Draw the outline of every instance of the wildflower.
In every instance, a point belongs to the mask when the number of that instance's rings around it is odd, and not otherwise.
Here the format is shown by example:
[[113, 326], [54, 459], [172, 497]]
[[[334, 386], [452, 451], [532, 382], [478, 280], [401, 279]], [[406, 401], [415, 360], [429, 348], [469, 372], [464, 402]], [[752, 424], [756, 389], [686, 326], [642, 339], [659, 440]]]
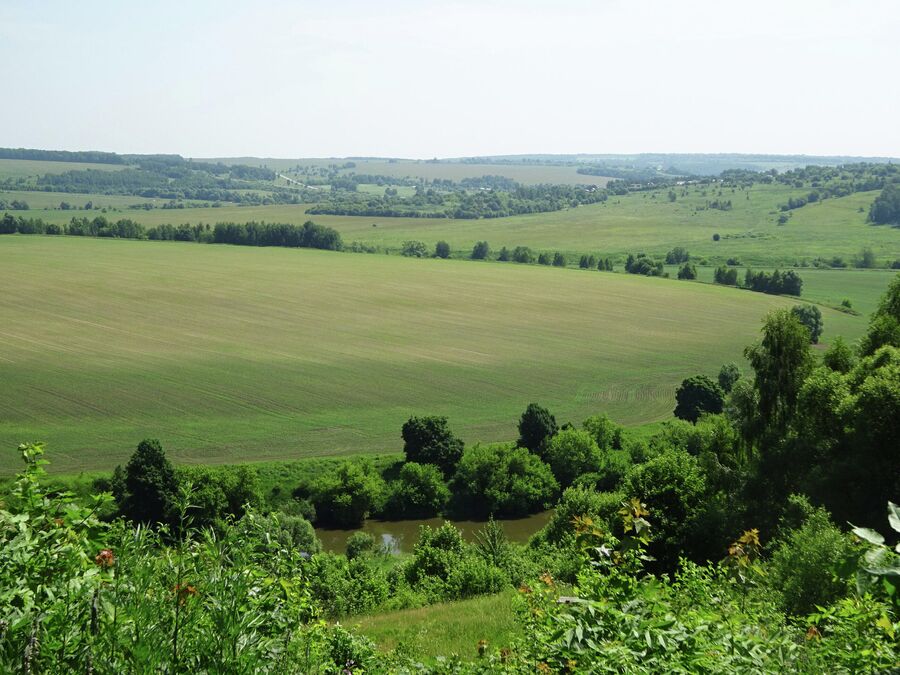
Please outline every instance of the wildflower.
[[111, 549], [102, 549], [95, 557], [95, 564], [103, 569], [105, 569], [113, 567], [115, 563], [115, 555]]
[[548, 673], [546, 674], [552, 673], [552, 670], [548, 664], [544, 662], [539, 662], [537, 665], [537, 669], [539, 673]]
[[539, 578], [543, 583], [549, 587], [554, 585], [554, 581], [552, 576], [548, 572], [544, 572]]
[[524, 594], [528, 594], [532, 593], [532, 589], [526, 584], [523, 583], [519, 588], [519, 592]]
[[188, 597], [193, 596], [197, 594], [197, 590], [195, 586], [188, 584], [176, 584], [172, 591], [178, 596], [178, 601], [180, 605], [184, 605]]

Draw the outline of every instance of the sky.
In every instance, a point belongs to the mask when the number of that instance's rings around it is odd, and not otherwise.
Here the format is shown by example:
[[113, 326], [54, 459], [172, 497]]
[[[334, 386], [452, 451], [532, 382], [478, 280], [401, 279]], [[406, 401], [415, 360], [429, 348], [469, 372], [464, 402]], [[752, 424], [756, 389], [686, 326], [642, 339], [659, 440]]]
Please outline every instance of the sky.
[[195, 0], [135, 2], [0, 0], [1, 146], [142, 153], [175, 153], [192, 157], [325, 157], [368, 156], [421, 158], [534, 153], [730, 152], [900, 157], [900, 3], [896, 0], [658, 1], [652, 0], [361, 0], [236, 2]]

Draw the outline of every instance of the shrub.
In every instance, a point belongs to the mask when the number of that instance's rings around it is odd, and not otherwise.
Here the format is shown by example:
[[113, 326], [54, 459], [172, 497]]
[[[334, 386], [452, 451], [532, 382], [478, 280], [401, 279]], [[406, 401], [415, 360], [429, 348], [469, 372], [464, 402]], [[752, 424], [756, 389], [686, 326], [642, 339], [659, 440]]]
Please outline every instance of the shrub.
[[526, 246], [517, 246], [512, 253], [511, 257], [514, 262], [521, 263], [533, 263], [535, 260], [535, 256], [532, 250]]
[[678, 280], [695, 280], [697, 277], [697, 270], [695, 265], [685, 262], [679, 270], [677, 276]]
[[478, 241], [473, 247], [471, 258], [477, 260], [483, 260], [488, 258], [490, 254], [490, 248], [487, 241]]
[[706, 490], [706, 479], [697, 459], [684, 451], [672, 450], [663, 453], [645, 463], [633, 466], [623, 482], [622, 491], [630, 497], [637, 497], [648, 506], [654, 526], [655, 534], [651, 550], [663, 569], [673, 569], [680, 556], [689, 553], [688, 547], [695, 533], [694, 529], [700, 516], [700, 509]]
[[413, 240], [403, 241], [401, 251], [401, 255], [409, 257], [427, 257], [428, 251], [426, 244], [424, 242]]
[[507, 445], [475, 445], [464, 452], [452, 484], [454, 495], [457, 499], [457, 511], [484, 516], [520, 516], [547, 508], [557, 493], [558, 485], [550, 469], [541, 459], [524, 448]]
[[847, 373], [853, 368], [853, 354], [851, 349], [841, 336], [837, 336], [823, 356], [823, 362], [825, 366], [834, 371], [841, 373]]
[[554, 511], [547, 524], [533, 536], [530, 546], [535, 546], [545, 543], [553, 545], [569, 545], [574, 539], [574, 529], [571, 521], [577, 516], [587, 516], [596, 521], [601, 529], [611, 531], [618, 521], [617, 513], [626, 495], [619, 492], [603, 493], [580, 487], [570, 487], [563, 491], [561, 498], [554, 507]]
[[444, 241], [440, 241], [436, 243], [435, 248], [434, 257], [438, 258], [445, 259], [449, 258], [451, 253], [449, 244]]
[[607, 415], [595, 415], [585, 420], [582, 424], [583, 428], [592, 436], [601, 450], [622, 449], [622, 441], [623, 427], [615, 423]]
[[846, 582], [837, 573], [839, 565], [852, 557], [852, 543], [831, 521], [827, 512], [821, 508], [813, 508], [804, 497], [795, 495], [790, 498], [792, 508], [802, 512], [802, 521], [798, 526], [781, 531], [775, 543], [769, 566], [772, 584], [780, 593], [782, 605], [785, 611], [797, 615], [804, 615], [815, 611], [816, 605], [826, 605], [846, 594], [849, 589]]
[[446, 475], [452, 474], [463, 452], [464, 443], [449, 430], [446, 417], [432, 416], [412, 417], [402, 426], [401, 435], [404, 441], [404, 453], [408, 462], [415, 462], [423, 464], [435, 464]]
[[672, 265], [684, 263], [688, 262], [690, 259], [690, 255], [688, 251], [682, 247], [675, 247], [666, 254], [665, 260], [666, 264]]
[[589, 432], [572, 429], [566, 429], [561, 431], [550, 440], [544, 453], [545, 460], [550, 466], [561, 487], [568, 487], [576, 478], [582, 474], [599, 470], [603, 462], [601, 451], [597, 443]]
[[270, 516], [262, 521], [262, 525], [266, 531], [270, 533], [272, 541], [282, 547], [311, 555], [318, 553], [322, 550], [322, 545], [315, 533], [313, 526], [307, 519], [300, 516], [294, 516], [283, 514], [275, 516]]
[[362, 465], [350, 462], [344, 462], [338, 468], [316, 480], [312, 485], [310, 499], [314, 505], [320, 522], [343, 527], [359, 527], [371, 512], [380, 508], [384, 492], [384, 482], [374, 471], [370, 465]]
[[353, 560], [365, 554], [370, 553], [375, 549], [375, 541], [371, 534], [361, 531], [356, 531], [347, 539], [346, 546], [346, 556], [349, 560]]
[[396, 518], [426, 518], [434, 516], [442, 512], [448, 503], [450, 496], [449, 490], [438, 467], [430, 464], [421, 464], [414, 462], [407, 462], [402, 466], [398, 479], [389, 483], [387, 500], [384, 511], [387, 517]]
[[731, 362], [722, 366], [717, 377], [718, 383], [724, 394], [730, 393], [733, 388], [735, 383], [741, 378], [741, 371], [737, 364]]

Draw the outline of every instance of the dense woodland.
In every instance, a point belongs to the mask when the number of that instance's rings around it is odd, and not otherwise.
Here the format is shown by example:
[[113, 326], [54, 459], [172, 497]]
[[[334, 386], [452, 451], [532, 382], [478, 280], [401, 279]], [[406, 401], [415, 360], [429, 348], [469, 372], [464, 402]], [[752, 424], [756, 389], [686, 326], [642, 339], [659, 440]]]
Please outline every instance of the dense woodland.
[[[529, 405], [520, 417], [518, 441], [491, 445], [463, 443], [442, 416], [411, 417], [399, 432], [405, 459], [380, 470], [367, 462], [345, 461], [285, 492], [262, 494], [252, 465], [233, 468], [173, 468], [157, 440], [141, 441], [128, 464], [94, 484], [95, 496], [80, 499], [47, 485], [41, 445], [22, 445], [25, 470], [2, 501], [0, 512], [0, 664], [12, 671], [323, 672], [884, 672], [900, 667], [898, 648], [900, 558], [891, 546], [900, 531], [900, 508], [891, 502], [900, 490], [900, 280], [897, 275], [871, 318], [866, 336], [855, 348], [837, 338], [820, 358], [810, 350], [821, 329], [821, 317], [803, 307], [770, 313], [758, 341], [745, 349], [750, 373], [725, 363], [716, 378], [687, 374], [673, 402], [675, 419], [650, 438], [638, 437], [599, 414], [579, 424], [563, 423], [538, 403]], [[329, 620], [392, 607], [411, 607], [494, 592], [517, 587], [523, 639], [503, 646], [484, 642], [472, 663], [452, 659], [426, 664], [402, 650], [380, 653], [369, 640]], [[487, 517], [526, 513], [556, 505], [551, 521], [524, 546], [507, 541], [501, 521], [489, 520], [470, 545], [452, 525], [423, 529], [411, 556], [397, 558], [381, 551], [367, 534], [353, 535], [345, 556], [322, 552], [310, 522], [355, 525], [373, 514], [396, 518], [448, 514]]]

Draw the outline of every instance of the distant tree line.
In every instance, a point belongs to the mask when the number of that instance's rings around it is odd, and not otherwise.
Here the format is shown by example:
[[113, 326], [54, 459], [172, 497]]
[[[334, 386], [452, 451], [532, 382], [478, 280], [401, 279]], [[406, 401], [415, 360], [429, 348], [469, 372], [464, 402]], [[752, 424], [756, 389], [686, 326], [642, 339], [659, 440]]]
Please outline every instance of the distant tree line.
[[121, 164], [127, 163], [123, 157], [114, 153], [94, 151], [70, 151], [48, 150], [17, 148], [0, 148], [0, 159], [54, 161], [80, 163]]

